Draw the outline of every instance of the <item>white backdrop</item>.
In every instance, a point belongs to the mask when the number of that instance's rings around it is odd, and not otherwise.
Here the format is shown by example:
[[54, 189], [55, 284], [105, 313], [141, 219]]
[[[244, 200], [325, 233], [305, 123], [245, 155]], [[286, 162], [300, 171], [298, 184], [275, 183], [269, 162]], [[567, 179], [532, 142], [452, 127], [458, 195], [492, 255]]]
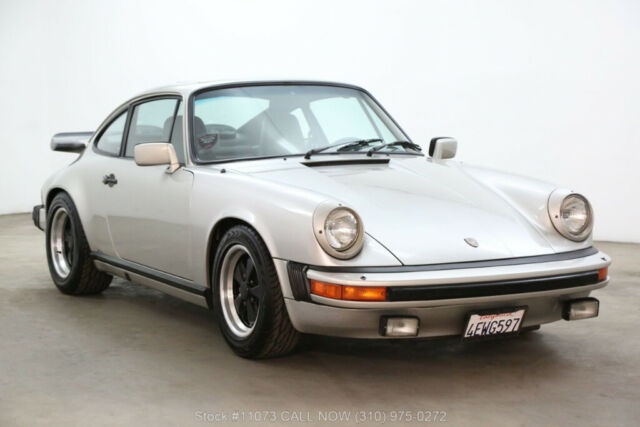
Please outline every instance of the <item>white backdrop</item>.
[[66, 1], [0, 0], [0, 148], [0, 213], [24, 212], [39, 202], [39, 188], [48, 174], [70, 162], [75, 155], [50, 152], [48, 143], [54, 132], [93, 130], [114, 107], [141, 90], [168, 83], [243, 77], [291, 77], [338, 80], [363, 85], [374, 94], [415, 141], [426, 145], [431, 136], [450, 135], [459, 139], [459, 160], [541, 178], [584, 192], [593, 203], [597, 216], [595, 238], [640, 242], [640, 25], [640, 1], [326, 1]]

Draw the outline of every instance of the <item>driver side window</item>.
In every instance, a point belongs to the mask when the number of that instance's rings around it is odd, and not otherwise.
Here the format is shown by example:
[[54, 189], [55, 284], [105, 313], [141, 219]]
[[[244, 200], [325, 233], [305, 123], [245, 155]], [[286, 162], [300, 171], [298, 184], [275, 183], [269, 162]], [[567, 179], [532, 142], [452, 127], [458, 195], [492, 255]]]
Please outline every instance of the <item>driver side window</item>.
[[126, 146], [125, 157], [133, 157], [135, 145], [143, 143], [155, 142], [166, 143], [170, 142], [177, 105], [179, 101], [174, 98], [169, 99], [161, 99], [145, 102], [134, 107], [128, 133]]

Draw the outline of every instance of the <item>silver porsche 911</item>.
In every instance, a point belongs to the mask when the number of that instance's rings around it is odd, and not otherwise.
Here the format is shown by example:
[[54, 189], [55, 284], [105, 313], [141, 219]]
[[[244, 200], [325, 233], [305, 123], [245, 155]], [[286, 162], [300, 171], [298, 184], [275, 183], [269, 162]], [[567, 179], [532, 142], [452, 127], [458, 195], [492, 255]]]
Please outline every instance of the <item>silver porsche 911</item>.
[[80, 153], [75, 161], [49, 178], [42, 189], [42, 204], [33, 208], [33, 223], [46, 232], [46, 250], [52, 280], [63, 294], [96, 294], [106, 289], [115, 275], [214, 310], [223, 336], [237, 355], [252, 358], [273, 357], [291, 352], [304, 333], [360, 338], [417, 338], [458, 335], [467, 340], [514, 335], [560, 319], [575, 320], [598, 316], [599, 302], [589, 293], [608, 284], [609, 257], [592, 246], [593, 211], [584, 195], [544, 182], [454, 162], [457, 141], [446, 137], [432, 138], [425, 154], [367, 91], [352, 85], [311, 81], [263, 81], [176, 85], [146, 92], [122, 104], [93, 132], [55, 134], [51, 142], [52, 150]]

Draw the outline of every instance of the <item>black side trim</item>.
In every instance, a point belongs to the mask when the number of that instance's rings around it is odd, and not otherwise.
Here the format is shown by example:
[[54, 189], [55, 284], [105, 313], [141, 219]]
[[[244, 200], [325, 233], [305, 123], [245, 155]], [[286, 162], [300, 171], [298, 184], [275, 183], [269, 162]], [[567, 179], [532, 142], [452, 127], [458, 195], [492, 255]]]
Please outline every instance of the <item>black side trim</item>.
[[308, 281], [306, 277], [307, 266], [299, 263], [292, 262], [288, 262], [287, 265], [288, 276], [293, 296], [295, 300], [310, 301], [308, 286]]
[[308, 167], [334, 166], [337, 165], [349, 165], [372, 164], [388, 164], [391, 159], [375, 159], [371, 160], [363, 159], [356, 159], [352, 160], [332, 160], [322, 161], [308, 162], [300, 163]]
[[190, 293], [204, 297], [207, 289], [188, 280], [163, 272], [126, 260], [119, 259], [96, 252], [91, 253], [92, 258], [122, 269], [134, 274], [137, 274], [163, 283]]
[[411, 272], [420, 271], [432, 271], [488, 267], [550, 262], [573, 259], [589, 256], [597, 253], [599, 251], [594, 247], [573, 251], [554, 254], [523, 257], [499, 259], [495, 260], [432, 264], [420, 265], [411, 265], [376, 267], [339, 267], [317, 266], [309, 266], [309, 268], [317, 271], [338, 272], [377, 273]]
[[413, 301], [436, 300], [478, 297], [536, 292], [585, 286], [598, 283], [598, 271], [590, 271], [583, 273], [537, 278], [502, 281], [424, 286], [412, 287], [389, 287], [387, 291], [387, 297], [389, 301]]

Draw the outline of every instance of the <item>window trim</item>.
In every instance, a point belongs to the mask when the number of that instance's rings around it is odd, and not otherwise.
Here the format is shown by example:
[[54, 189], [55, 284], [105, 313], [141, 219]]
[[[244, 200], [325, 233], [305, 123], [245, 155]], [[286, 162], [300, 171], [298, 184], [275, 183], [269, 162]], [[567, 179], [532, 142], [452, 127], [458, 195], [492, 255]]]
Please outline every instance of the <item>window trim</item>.
[[[91, 141], [92, 149], [95, 153], [109, 157], [133, 160], [131, 157], [124, 157], [123, 154], [126, 146], [126, 142], [125, 138], [128, 137], [128, 133], [131, 117], [132, 107], [142, 103], [156, 99], [170, 98], [174, 98], [178, 100], [178, 105], [185, 100], [183, 94], [173, 92], [168, 92], [154, 93], [141, 95], [128, 100], [119, 106], [112, 112], [107, 117], [99, 126]], [[106, 152], [97, 148], [97, 143], [102, 135], [114, 121], [118, 119], [125, 112], [128, 114], [123, 133], [123, 138], [121, 145], [120, 152], [116, 154]], [[185, 160], [189, 158], [186, 149], [186, 144], [184, 144]], [[174, 120], [176, 112], [174, 110]], [[185, 120], [183, 114], [183, 121]]]
[[123, 140], [119, 157], [126, 159], [134, 159], [133, 155], [130, 157], [126, 156], [126, 149], [128, 142], [129, 130], [134, 108], [142, 104], [159, 100], [168, 99], [173, 99], [177, 100], [176, 105], [174, 108], [172, 125], [168, 143], [171, 143], [171, 134], [174, 126], [178, 108], [182, 100], [182, 96], [178, 95], [152, 95], [152, 96], [140, 99], [129, 103], [128, 108], [129, 113], [126, 125], [126, 133], [123, 137]]
[[[176, 122], [181, 106], [183, 106], [183, 100], [181, 96], [176, 105], [174, 112], [173, 119], [170, 130], [169, 137], [169, 143], [173, 145], [172, 141], [173, 135], [173, 131], [175, 127]], [[186, 149], [184, 141], [184, 135], [183, 135], [182, 150], [182, 156], [184, 160], [183, 162], [180, 162], [180, 157], [176, 151], [178, 159], [179, 165], [184, 166], [186, 165], [187, 156]], [[183, 134], [184, 134], [184, 125], [185, 117], [183, 113], [182, 117], [183, 125]], [[174, 148], [175, 150], [175, 145]]]
[[[370, 98], [391, 121], [406, 137], [407, 141], [413, 142], [409, 136], [377, 100], [377, 99], [366, 90], [360, 87], [353, 85], [339, 83], [316, 81], [264, 81], [260, 82], [233, 83], [210, 86], [196, 90], [190, 94], [187, 102], [188, 108], [188, 118], [187, 122], [188, 132], [188, 157], [194, 165], [203, 165], [227, 163], [231, 162], [257, 160], [275, 158], [303, 156], [305, 153], [273, 156], [264, 156], [245, 158], [226, 159], [210, 161], [205, 161], [201, 160], [196, 156], [194, 132], [195, 98], [202, 93], [217, 90], [244, 87], [269, 86], [321, 86], [345, 88], [360, 91]], [[397, 154], [417, 155], [424, 156], [424, 154], [408, 153], [392, 153]], [[361, 154], [365, 152], [354, 152], [350, 154]], [[321, 153], [324, 154], [337, 154], [335, 153]], [[339, 154], [348, 154], [346, 153], [336, 153]]]
[[[92, 146], [93, 151], [101, 155], [117, 158], [120, 157], [120, 153], [122, 152], [123, 141], [128, 130], [128, 123], [130, 119], [129, 110], [128, 105], [127, 108], [118, 109], [110, 115], [115, 117], [102, 126], [98, 133], [95, 137], [93, 141]], [[120, 151], [117, 153], [111, 153], [98, 148], [98, 144], [100, 140], [103, 135], [115, 121], [117, 121], [123, 114], [127, 114], [127, 116], [123, 130], [123, 135], [120, 142]]]

